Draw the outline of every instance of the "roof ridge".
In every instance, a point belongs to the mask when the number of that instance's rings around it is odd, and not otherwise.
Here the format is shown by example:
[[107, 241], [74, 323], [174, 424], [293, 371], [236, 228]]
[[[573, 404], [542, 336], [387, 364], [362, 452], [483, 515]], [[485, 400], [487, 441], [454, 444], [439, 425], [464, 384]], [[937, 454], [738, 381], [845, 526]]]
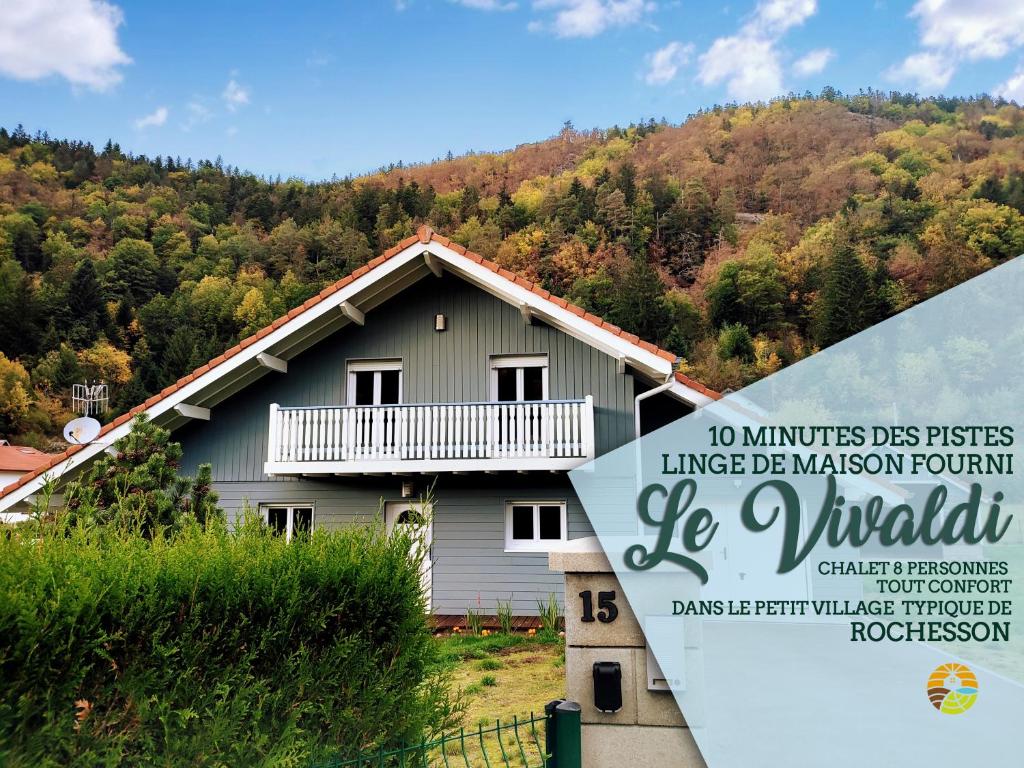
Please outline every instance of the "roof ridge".
[[[468, 258], [504, 278], [578, 316], [596, 326], [618, 336], [650, 353], [675, 363], [678, 359], [676, 355], [638, 337], [568, 301], [551, 293], [542, 287], [522, 276], [510, 271], [436, 232], [426, 223], [417, 228], [416, 233], [405, 238], [357, 269], [326, 287], [302, 304], [292, 309], [222, 353], [102, 427], [97, 437], [110, 432], [237, 354], [308, 310], [350, 283], [417, 243], [426, 245], [433, 241]], [[72, 456], [85, 446], [73, 445], [56, 455], [45, 465], [22, 476], [15, 482], [0, 489], [0, 498], [33, 480]], [[713, 399], [721, 399], [721, 394], [675, 370], [673, 375], [677, 381]]]

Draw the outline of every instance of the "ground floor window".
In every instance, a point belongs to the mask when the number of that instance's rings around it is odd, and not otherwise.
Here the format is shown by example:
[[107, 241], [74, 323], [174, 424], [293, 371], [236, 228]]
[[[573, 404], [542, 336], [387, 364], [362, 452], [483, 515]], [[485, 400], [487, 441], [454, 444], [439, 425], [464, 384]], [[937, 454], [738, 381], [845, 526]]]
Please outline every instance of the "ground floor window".
[[511, 501], [506, 504], [506, 551], [518, 551], [541, 552], [548, 551], [554, 543], [567, 540], [566, 505], [564, 501]]
[[310, 505], [275, 505], [268, 504], [260, 506], [265, 521], [275, 535], [284, 536], [288, 542], [297, 536], [307, 537], [313, 528], [313, 516], [314, 508]]

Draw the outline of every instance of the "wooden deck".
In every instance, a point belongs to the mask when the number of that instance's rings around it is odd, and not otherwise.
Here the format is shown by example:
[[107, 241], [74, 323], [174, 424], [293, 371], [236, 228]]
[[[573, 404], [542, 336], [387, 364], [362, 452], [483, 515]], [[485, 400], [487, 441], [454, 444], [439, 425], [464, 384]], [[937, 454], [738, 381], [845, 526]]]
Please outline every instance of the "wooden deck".
[[[434, 631], [450, 631], [456, 627], [462, 630], [466, 629], [465, 615], [441, 615], [435, 614], [430, 617]], [[516, 616], [513, 620], [513, 630], [525, 632], [530, 629], [541, 629], [542, 625], [539, 617], [533, 616]], [[496, 615], [486, 615], [481, 617], [483, 628], [493, 630], [501, 629]]]

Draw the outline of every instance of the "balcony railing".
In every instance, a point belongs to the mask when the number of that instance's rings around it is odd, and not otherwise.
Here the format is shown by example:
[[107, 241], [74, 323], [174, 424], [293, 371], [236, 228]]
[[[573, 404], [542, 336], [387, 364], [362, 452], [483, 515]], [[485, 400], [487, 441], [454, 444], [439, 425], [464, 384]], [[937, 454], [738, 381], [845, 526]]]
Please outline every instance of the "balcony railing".
[[287, 407], [271, 404], [266, 473], [271, 474], [355, 474], [377, 472], [490, 470], [495, 469], [570, 469], [594, 458], [594, 425], [592, 396], [581, 400], [482, 403], [406, 404], [400, 405]]

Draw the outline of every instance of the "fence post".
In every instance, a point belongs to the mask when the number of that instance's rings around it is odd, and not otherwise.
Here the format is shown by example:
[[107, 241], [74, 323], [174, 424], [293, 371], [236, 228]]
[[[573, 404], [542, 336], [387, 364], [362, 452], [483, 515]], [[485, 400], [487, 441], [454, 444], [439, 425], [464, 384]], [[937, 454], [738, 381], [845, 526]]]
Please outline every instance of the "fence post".
[[582, 768], [581, 721], [581, 707], [577, 702], [560, 700], [546, 706], [545, 711], [553, 710], [553, 718], [548, 720], [548, 751], [552, 756], [548, 763], [548, 768]]
[[546, 704], [544, 709], [545, 715], [545, 745], [544, 750], [547, 757], [545, 764], [546, 768], [557, 768], [556, 732], [554, 722], [556, 707], [564, 701], [563, 699], [557, 699]]

